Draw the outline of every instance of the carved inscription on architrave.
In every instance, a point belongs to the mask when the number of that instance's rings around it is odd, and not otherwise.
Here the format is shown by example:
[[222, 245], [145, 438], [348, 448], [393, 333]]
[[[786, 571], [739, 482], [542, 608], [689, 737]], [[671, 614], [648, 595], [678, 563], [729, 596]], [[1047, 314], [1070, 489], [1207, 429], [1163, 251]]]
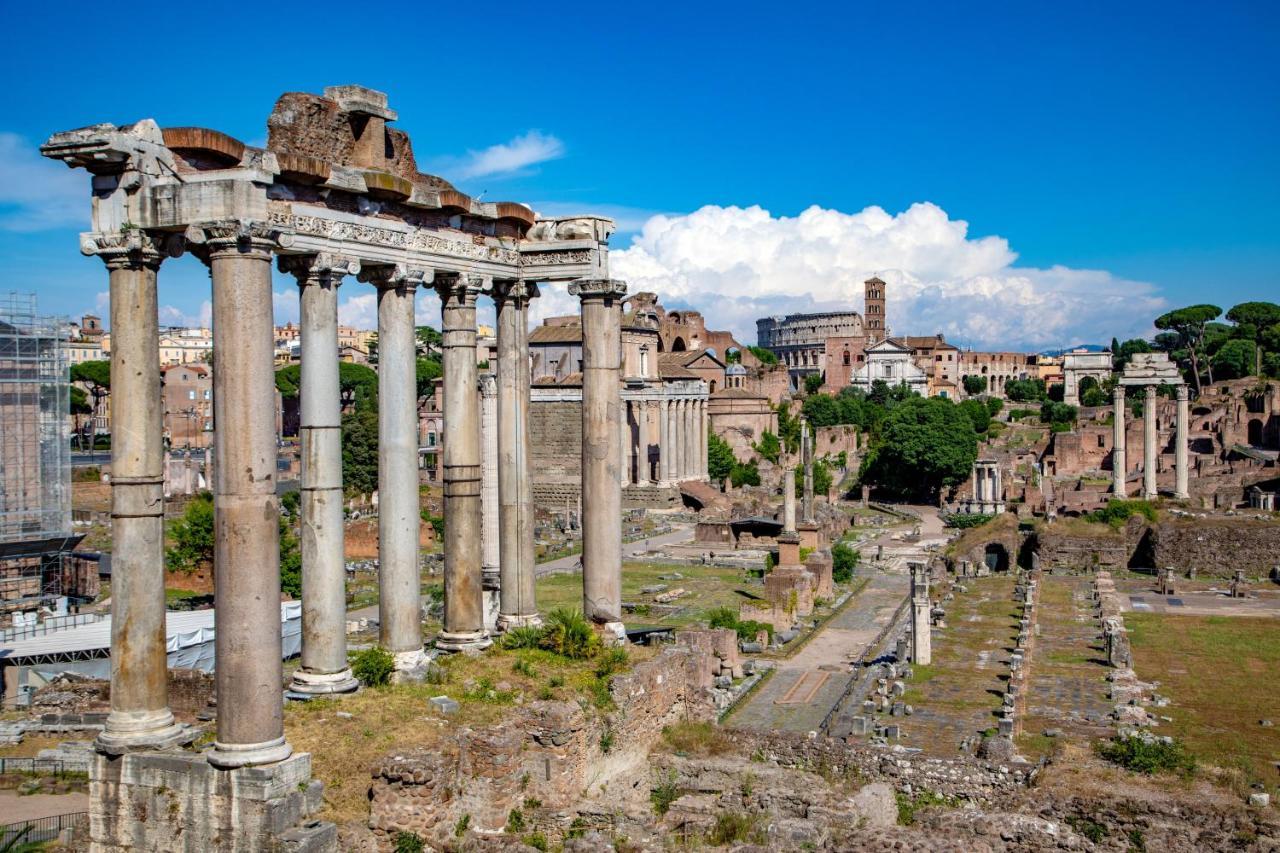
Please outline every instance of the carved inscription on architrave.
[[514, 250], [448, 239], [417, 229], [406, 231], [329, 219], [315, 216], [297, 215], [276, 208], [270, 212], [269, 219], [272, 224], [293, 230], [297, 234], [419, 251], [443, 255], [515, 265], [519, 263], [519, 253]]

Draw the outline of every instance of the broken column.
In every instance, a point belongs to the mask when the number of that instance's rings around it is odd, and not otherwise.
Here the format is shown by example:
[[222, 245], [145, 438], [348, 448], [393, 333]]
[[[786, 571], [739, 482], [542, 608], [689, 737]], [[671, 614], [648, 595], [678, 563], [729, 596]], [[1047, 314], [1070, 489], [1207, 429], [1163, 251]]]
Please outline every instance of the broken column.
[[164, 453], [158, 338], [157, 272], [168, 250], [164, 237], [137, 231], [114, 234], [87, 234], [82, 237], [82, 252], [100, 256], [108, 267], [112, 334], [111, 371], [114, 397], [111, 493], [112, 534], [115, 548], [111, 610], [111, 711], [95, 743], [100, 752], [115, 754], [139, 748], [163, 748], [185, 740], [185, 729], [176, 724], [168, 704], [166, 660], [163, 475]]
[[607, 279], [586, 279], [573, 282], [568, 289], [581, 300], [582, 330], [582, 433], [581, 490], [583, 498], [583, 575], [584, 613], [610, 640], [623, 641], [626, 633], [621, 620], [621, 488], [617, 469], [620, 407], [621, 302], [627, 291], [623, 281]]
[[300, 287], [300, 377], [301, 503], [300, 547], [302, 563], [302, 635], [301, 665], [291, 679], [290, 690], [300, 693], [317, 694], [350, 692], [358, 688], [347, 662], [344, 530], [337, 298], [343, 276], [359, 272], [359, 262], [352, 258], [323, 254], [280, 257], [280, 271], [294, 274]]
[[[417, 414], [415, 296], [418, 286], [430, 280], [430, 271], [398, 265], [368, 266], [360, 275], [360, 280], [371, 282], [377, 287], [379, 379], [378, 387], [379, 535], [379, 644], [395, 656], [397, 673], [416, 670], [423, 661], [420, 591], [419, 549], [420, 511], [417, 466]], [[469, 396], [474, 398], [474, 374]]]
[[1144, 462], [1143, 497], [1148, 500], [1154, 500], [1157, 496], [1157, 465], [1158, 461], [1156, 413], [1158, 397], [1156, 385], [1146, 385], [1144, 407]]
[[1127, 495], [1126, 476], [1126, 429], [1125, 425], [1126, 411], [1126, 391], [1125, 386], [1117, 384], [1113, 391], [1113, 448], [1112, 457], [1113, 479], [1113, 493], [1115, 497], [1123, 499]]
[[929, 594], [929, 569], [926, 563], [914, 562], [910, 564], [911, 578], [911, 598], [912, 662], [925, 666], [931, 663], [930, 603]]
[[435, 645], [446, 651], [484, 648], [492, 643], [484, 626], [482, 597], [480, 412], [477, 385], [476, 336], [476, 301], [482, 285], [480, 277], [452, 273], [436, 275], [436, 289], [442, 301], [445, 442], [444, 447], [444, 625]]
[[528, 303], [539, 294], [537, 286], [528, 282], [498, 282], [495, 287], [498, 327], [498, 455], [500, 600], [498, 626], [500, 630], [540, 623], [535, 597], [534, 511], [530, 465], [529, 413], [531, 374], [528, 350]]
[[188, 232], [203, 247], [198, 251], [211, 270], [214, 344], [215, 500], [215, 596], [217, 735], [207, 761], [223, 769], [281, 762], [293, 753], [283, 732], [282, 655], [279, 556], [279, 510], [276, 492], [277, 448], [275, 416], [274, 339], [271, 268], [272, 250], [283, 241], [279, 233], [260, 223], [234, 220], [205, 224]]
[[1188, 387], [1184, 384], [1179, 384], [1176, 388], [1175, 464], [1175, 481], [1174, 498], [1179, 499], [1187, 499], [1189, 495], [1188, 452]]

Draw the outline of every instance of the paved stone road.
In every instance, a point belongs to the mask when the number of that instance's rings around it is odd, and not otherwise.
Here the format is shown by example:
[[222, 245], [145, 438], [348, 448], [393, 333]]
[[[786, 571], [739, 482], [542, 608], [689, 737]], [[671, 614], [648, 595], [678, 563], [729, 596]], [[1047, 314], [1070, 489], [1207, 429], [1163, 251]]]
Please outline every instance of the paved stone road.
[[[850, 655], [858, 655], [888, 621], [908, 591], [909, 579], [902, 567], [896, 567], [888, 572], [873, 575], [865, 588], [803, 648], [791, 659], [781, 661], [769, 681], [733, 713], [729, 723], [735, 727], [802, 732], [816, 729], [844, 692], [855, 675], [849, 666]], [[810, 701], [779, 704], [778, 699], [806, 698], [813, 691]], [[823, 667], [835, 668], [825, 680]]]

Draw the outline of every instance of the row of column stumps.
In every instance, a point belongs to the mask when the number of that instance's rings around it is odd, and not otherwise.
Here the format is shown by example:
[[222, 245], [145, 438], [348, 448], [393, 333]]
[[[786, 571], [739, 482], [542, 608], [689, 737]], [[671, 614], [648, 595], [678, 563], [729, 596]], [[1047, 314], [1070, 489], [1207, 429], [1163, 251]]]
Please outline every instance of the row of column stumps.
[[[1153, 384], [1146, 384], [1143, 413], [1144, 428], [1143, 497], [1149, 501], [1158, 497], [1157, 478], [1157, 451], [1158, 433], [1156, 419], [1157, 387]], [[1175, 476], [1174, 499], [1184, 500], [1189, 498], [1188, 424], [1189, 392], [1186, 384], [1178, 384], [1176, 388], [1175, 453]], [[1113, 392], [1113, 448], [1112, 457], [1113, 479], [1113, 494], [1120, 499], [1127, 496], [1127, 470], [1125, 422], [1127, 402], [1125, 385], [1117, 385]]]
[[[214, 414], [218, 440], [214, 474], [217, 720], [210, 764], [225, 769], [281, 762], [293, 753], [284, 736], [280, 689], [281, 625], [273, 370], [272, 256], [289, 237], [263, 223], [229, 220], [194, 225], [182, 235], [156, 235], [141, 231], [85, 235], [81, 250], [101, 256], [109, 268], [115, 390], [121, 400], [112, 450], [112, 521], [118, 553], [112, 603], [111, 712], [96, 745], [108, 756], [190, 742], [194, 732], [176, 723], [168, 703], [163, 553], [162, 424], [160, 416], [157, 276], [162, 260], [188, 248], [211, 269], [214, 322]], [[418, 532], [415, 293], [430, 282], [442, 298], [446, 423], [452, 427], [445, 449], [446, 622], [436, 644], [448, 650], [488, 646], [481, 601], [479, 404], [475, 358], [477, 277], [383, 264], [362, 266], [356, 258], [322, 253], [280, 257], [280, 270], [295, 275], [300, 286], [303, 606], [303, 661], [289, 688], [298, 693], [342, 693], [357, 688], [346, 661], [339, 372], [337, 353], [337, 290], [346, 275], [356, 275], [377, 287], [379, 345], [380, 643], [395, 655], [398, 672], [414, 669], [422, 663]], [[611, 641], [625, 641], [621, 610], [619, 371], [621, 303], [627, 286], [615, 280], [582, 280], [569, 287], [582, 300], [584, 352], [583, 424], [584, 612]], [[499, 282], [492, 291], [499, 308], [500, 499], [501, 627], [538, 624], [534, 594], [533, 513], [529, 470], [527, 305], [539, 292], [530, 282]]]

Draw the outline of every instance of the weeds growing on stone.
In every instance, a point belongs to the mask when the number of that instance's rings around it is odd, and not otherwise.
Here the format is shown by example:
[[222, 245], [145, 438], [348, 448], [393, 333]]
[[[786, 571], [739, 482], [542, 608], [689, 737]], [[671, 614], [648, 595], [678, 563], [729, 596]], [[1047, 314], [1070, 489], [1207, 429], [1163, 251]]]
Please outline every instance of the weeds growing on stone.
[[731, 751], [734, 747], [732, 741], [719, 727], [709, 722], [694, 722], [690, 721], [674, 724], [663, 729], [663, 738], [676, 754], [704, 757], [723, 754]]
[[1097, 743], [1097, 751], [1101, 757], [1133, 772], [1149, 775], [1159, 772], [1170, 772], [1186, 775], [1192, 775], [1196, 768], [1196, 759], [1180, 741], [1167, 742], [1158, 738], [1138, 736], [1130, 736]]
[[715, 825], [708, 831], [707, 842], [713, 845], [725, 845], [738, 842], [762, 843], [764, 839], [759, 827], [759, 821], [758, 816], [731, 812], [718, 814]]
[[413, 832], [401, 831], [394, 836], [393, 843], [393, 849], [394, 853], [422, 853], [425, 849], [425, 844], [422, 838]]
[[665, 777], [658, 781], [651, 790], [650, 797], [655, 814], [661, 816], [667, 813], [671, 805], [681, 795], [676, 783], [676, 775], [674, 771], [668, 771]]

